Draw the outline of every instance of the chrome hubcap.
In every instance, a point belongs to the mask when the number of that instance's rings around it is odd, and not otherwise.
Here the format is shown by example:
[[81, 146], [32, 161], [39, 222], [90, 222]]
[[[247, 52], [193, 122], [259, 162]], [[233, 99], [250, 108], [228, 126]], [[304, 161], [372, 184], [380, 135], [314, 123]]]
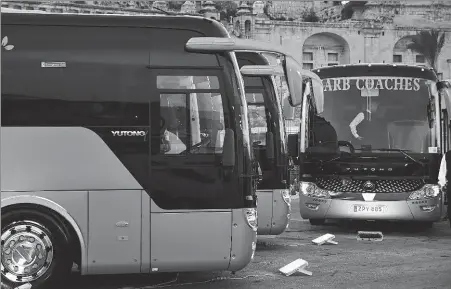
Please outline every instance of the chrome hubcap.
[[51, 264], [53, 257], [53, 247], [49, 236], [42, 230], [38, 224], [30, 221], [25, 221], [18, 225], [13, 226], [1, 234], [1, 271], [4, 278], [14, 282], [30, 282], [39, 278], [46, 272]]

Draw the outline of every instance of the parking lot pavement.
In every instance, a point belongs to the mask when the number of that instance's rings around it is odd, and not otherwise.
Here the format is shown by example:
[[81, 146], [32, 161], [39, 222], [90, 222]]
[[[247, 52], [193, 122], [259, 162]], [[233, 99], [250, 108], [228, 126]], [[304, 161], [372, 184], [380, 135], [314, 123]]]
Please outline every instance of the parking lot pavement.
[[[426, 230], [419, 229], [412, 225], [389, 225], [377, 223], [365, 224], [349, 224], [312, 226], [300, 217], [296, 198], [293, 202], [293, 219], [288, 230], [281, 235], [273, 237], [260, 236], [254, 261], [245, 268], [234, 275], [227, 272], [174, 274], [114, 276], [110, 277], [91, 277], [75, 278], [71, 289], [143, 289], [158, 288], [151, 286], [166, 282], [175, 281], [163, 288], [185, 288], [189, 289], [218, 288], [278, 288], [313, 288], [336, 289], [381, 288], [404, 288], [433, 289], [451, 288], [451, 229], [447, 222], [436, 223], [432, 229]], [[312, 276], [297, 274], [287, 277], [278, 273], [278, 269], [300, 257], [309, 262], [308, 270], [313, 272]], [[380, 242], [358, 241], [355, 234], [359, 230], [376, 230], [384, 232], [384, 239]], [[310, 241], [326, 233], [334, 234], [339, 245], [327, 245], [317, 246]]]

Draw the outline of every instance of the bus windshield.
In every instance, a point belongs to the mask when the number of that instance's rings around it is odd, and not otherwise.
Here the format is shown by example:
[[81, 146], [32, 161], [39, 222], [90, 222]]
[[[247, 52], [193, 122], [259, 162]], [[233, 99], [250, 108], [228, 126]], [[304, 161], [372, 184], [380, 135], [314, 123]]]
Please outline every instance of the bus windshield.
[[376, 149], [382, 148], [407, 150], [418, 153], [425, 153], [432, 152], [430, 147], [436, 147], [436, 122], [434, 122], [435, 112], [435, 96], [432, 89], [436, 82], [420, 78], [408, 77], [373, 76], [351, 77], [323, 78], [324, 92], [324, 112], [313, 120], [319, 128], [319, 120], [328, 121], [336, 131], [338, 141], [350, 142], [356, 150], [364, 148]]

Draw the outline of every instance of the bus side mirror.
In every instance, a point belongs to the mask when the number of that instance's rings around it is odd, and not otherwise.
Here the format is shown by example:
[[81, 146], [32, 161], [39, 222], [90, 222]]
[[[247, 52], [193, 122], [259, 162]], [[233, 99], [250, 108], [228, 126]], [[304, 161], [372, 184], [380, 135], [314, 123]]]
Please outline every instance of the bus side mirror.
[[288, 137], [288, 155], [291, 157], [298, 157], [299, 153], [299, 147], [298, 138], [298, 134], [289, 134]]
[[295, 118], [295, 107], [292, 107], [289, 102], [288, 97], [285, 97], [282, 102], [282, 108], [283, 118], [286, 120], [294, 120]]
[[275, 153], [274, 138], [274, 134], [271, 132], [267, 132], [266, 135], [266, 156], [268, 160], [273, 160], [275, 157]]
[[234, 131], [231, 129], [226, 129], [225, 132], [223, 148], [222, 163], [222, 167], [233, 168], [235, 165], [235, 142]]
[[446, 109], [449, 111], [451, 111], [451, 78], [450, 80], [446, 80], [438, 82], [437, 81], [436, 87], [437, 85], [437, 90], [439, 93], [439, 97], [440, 97], [444, 100]]
[[437, 82], [436, 87], [437, 87], [437, 91], [439, 91], [443, 89], [450, 89], [451, 87], [451, 79], [446, 79], [448, 80], [444, 80]]
[[324, 94], [323, 87], [322, 83], [318, 81], [315, 79], [313, 79], [312, 84], [312, 88], [313, 94], [315, 101], [317, 112], [319, 114], [321, 114], [324, 110]]
[[288, 98], [289, 102], [291, 106], [296, 107], [302, 104], [303, 91], [302, 86], [302, 80], [301, 69], [299, 65], [293, 58], [289, 57], [285, 57], [285, 59], [282, 63], [283, 68], [286, 76], [287, 82], [288, 87], [290, 92]]

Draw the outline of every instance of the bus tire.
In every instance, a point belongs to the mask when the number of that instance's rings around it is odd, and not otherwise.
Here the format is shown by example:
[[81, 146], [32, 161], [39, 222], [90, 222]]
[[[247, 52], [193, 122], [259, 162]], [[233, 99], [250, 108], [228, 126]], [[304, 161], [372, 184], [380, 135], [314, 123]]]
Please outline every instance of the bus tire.
[[313, 225], [324, 225], [325, 223], [325, 219], [309, 219], [310, 224]]
[[73, 262], [68, 236], [66, 236], [65, 231], [57, 221], [47, 214], [35, 210], [23, 208], [8, 210], [2, 214], [1, 243], [2, 254], [1, 259], [1, 281], [7, 286], [14, 288], [26, 283], [30, 283], [33, 289], [56, 288], [64, 288], [68, 285], [59, 282], [66, 281], [70, 274]]

